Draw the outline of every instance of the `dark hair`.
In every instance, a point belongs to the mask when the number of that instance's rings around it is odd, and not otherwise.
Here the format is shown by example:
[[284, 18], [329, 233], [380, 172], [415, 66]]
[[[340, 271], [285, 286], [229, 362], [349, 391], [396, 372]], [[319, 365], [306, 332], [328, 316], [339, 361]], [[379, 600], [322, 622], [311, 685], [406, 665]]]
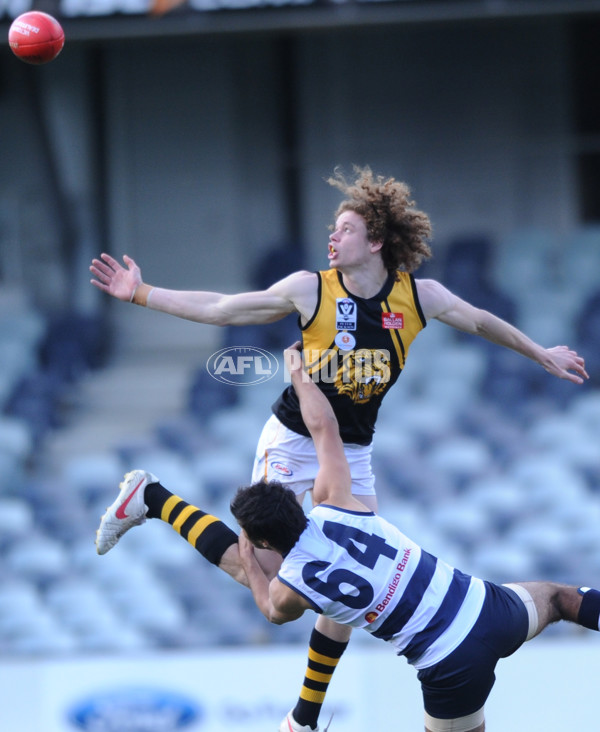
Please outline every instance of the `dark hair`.
[[271, 547], [285, 555], [291, 550], [309, 522], [293, 491], [277, 481], [268, 481], [262, 480], [249, 486], [239, 488], [230, 505], [231, 512], [252, 543], [256, 545], [261, 541], [267, 541]]
[[339, 168], [335, 169], [333, 176], [327, 179], [328, 183], [343, 193], [347, 197], [339, 206], [336, 212], [336, 218], [345, 211], [353, 211], [365, 218], [368, 240], [382, 243], [381, 255], [384, 265], [389, 272], [399, 269], [409, 272], [413, 272], [432, 255], [428, 241], [432, 234], [432, 227], [428, 215], [416, 208], [409, 188], [405, 183], [379, 175], [375, 176], [368, 166], [361, 168], [354, 165], [355, 180], [349, 183]]

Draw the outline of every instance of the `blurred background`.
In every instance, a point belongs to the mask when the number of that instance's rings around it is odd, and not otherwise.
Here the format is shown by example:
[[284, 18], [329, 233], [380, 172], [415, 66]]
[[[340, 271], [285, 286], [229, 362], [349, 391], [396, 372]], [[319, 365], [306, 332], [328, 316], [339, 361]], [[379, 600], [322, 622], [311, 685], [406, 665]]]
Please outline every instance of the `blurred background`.
[[[120, 674], [129, 681], [175, 664], [181, 678], [203, 677], [229, 658], [223, 686], [251, 648], [250, 676], [277, 675], [276, 698], [257, 703], [258, 692], [204, 716], [162, 724], [156, 715], [102, 716], [105, 731], [274, 729], [298, 692], [312, 617], [289, 626], [269, 627], [244, 591], [219, 574], [166, 526], [154, 521], [124, 537], [117, 551], [99, 559], [94, 550], [95, 529], [125, 470], [143, 466], [184, 498], [227, 519], [233, 488], [248, 481], [259, 432], [283, 383], [282, 373], [258, 386], [226, 386], [209, 377], [207, 357], [223, 345], [262, 347], [277, 355], [298, 333], [295, 317], [269, 327], [226, 330], [193, 324], [112, 300], [89, 285], [89, 262], [102, 251], [135, 257], [146, 282], [167, 287], [231, 292], [265, 286], [297, 268], [326, 268], [327, 233], [340, 196], [324, 182], [338, 164], [349, 174], [354, 163], [405, 181], [434, 224], [433, 257], [416, 275], [437, 278], [462, 297], [512, 322], [543, 346], [567, 344], [585, 356], [590, 379], [583, 387], [557, 380], [521, 357], [431, 322], [413, 345], [405, 371], [383, 405], [373, 448], [381, 512], [427, 549], [468, 572], [499, 582], [542, 578], [600, 586], [600, 76], [600, 0], [520, 0], [229, 2], [123, 0], [12, 2], [0, 3], [0, 26], [5, 35], [13, 18], [32, 7], [54, 14], [63, 24], [67, 43], [54, 63], [31, 68], [14, 57], [6, 42], [0, 50], [0, 650], [0, 687], [20, 701], [1, 729], [92, 730], [86, 715], [68, 712], [74, 680], [90, 679], [77, 693], [86, 699]], [[342, 712], [332, 729], [366, 729], [356, 694], [334, 681], [331, 692]], [[590, 636], [572, 627], [555, 627], [536, 643], [562, 649]], [[275, 661], [279, 654], [293, 654], [291, 681], [281, 671]], [[371, 654], [371, 639], [364, 633], [351, 644]], [[543, 729], [565, 729], [554, 710]], [[419, 692], [414, 686], [417, 726], [421, 724]]]

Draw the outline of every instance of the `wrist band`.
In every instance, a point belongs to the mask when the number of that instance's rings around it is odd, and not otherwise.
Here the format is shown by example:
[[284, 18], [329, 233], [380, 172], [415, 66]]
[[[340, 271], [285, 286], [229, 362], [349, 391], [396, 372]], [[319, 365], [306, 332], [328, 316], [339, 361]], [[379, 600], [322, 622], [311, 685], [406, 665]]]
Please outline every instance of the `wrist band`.
[[136, 287], [131, 295], [130, 302], [142, 306], [147, 306], [148, 298], [151, 292], [154, 288], [152, 286], [142, 283]]

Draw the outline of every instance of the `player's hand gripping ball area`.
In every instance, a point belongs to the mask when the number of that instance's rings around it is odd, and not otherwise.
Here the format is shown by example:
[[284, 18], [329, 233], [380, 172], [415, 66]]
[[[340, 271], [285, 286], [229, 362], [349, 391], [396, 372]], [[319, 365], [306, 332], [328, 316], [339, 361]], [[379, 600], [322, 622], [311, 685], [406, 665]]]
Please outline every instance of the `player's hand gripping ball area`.
[[10, 26], [8, 37], [10, 48], [19, 59], [27, 63], [37, 65], [45, 64], [55, 59], [63, 48], [65, 39], [64, 32], [60, 24], [52, 15], [39, 11], [29, 11], [18, 16]]

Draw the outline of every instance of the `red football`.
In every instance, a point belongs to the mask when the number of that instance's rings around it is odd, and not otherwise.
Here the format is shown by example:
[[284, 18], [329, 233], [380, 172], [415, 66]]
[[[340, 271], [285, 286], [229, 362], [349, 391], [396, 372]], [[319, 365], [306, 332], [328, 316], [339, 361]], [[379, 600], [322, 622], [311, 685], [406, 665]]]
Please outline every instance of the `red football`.
[[10, 48], [17, 57], [27, 63], [39, 65], [54, 60], [62, 49], [64, 44], [64, 32], [59, 22], [49, 14], [39, 11], [29, 11], [18, 16], [10, 26], [8, 37]]

